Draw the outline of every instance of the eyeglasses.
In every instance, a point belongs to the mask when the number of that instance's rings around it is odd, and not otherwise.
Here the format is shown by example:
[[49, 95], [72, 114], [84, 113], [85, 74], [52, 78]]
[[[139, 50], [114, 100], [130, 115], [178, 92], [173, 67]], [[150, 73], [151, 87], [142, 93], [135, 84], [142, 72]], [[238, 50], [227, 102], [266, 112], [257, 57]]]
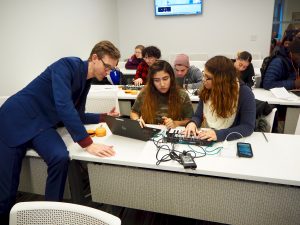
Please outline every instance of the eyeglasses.
[[214, 79], [210, 77], [208, 77], [208, 76], [203, 70], [202, 72], [203, 76], [203, 80], [207, 81], [212, 80]]
[[112, 70], [116, 70], [116, 67], [110, 65], [105, 63], [100, 57], [100, 60], [103, 64], [105, 68], [105, 70], [109, 71]]

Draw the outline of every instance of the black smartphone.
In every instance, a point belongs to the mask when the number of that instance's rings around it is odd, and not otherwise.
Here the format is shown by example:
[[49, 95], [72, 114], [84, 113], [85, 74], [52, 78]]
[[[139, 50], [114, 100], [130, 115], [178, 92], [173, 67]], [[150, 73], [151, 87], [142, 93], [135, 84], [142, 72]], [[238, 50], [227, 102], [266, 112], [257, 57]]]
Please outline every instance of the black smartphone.
[[237, 145], [237, 155], [240, 157], [245, 157], [249, 158], [253, 157], [253, 155], [252, 148], [250, 143], [238, 142]]

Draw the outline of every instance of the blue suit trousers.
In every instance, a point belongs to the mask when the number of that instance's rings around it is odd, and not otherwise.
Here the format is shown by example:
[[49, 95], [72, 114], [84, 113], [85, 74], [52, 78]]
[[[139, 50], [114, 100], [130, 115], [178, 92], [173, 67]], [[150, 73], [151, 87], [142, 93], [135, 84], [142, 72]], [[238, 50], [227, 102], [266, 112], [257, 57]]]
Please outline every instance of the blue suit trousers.
[[62, 139], [55, 129], [51, 128], [40, 133], [28, 142], [16, 147], [9, 147], [0, 140], [0, 217], [8, 214], [15, 201], [19, 183], [22, 161], [28, 148], [33, 148], [45, 162], [48, 168], [47, 170], [48, 174], [46, 183], [45, 200], [56, 201], [62, 200], [63, 196], [66, 179], [68, 171], [69, 158], [69, 154], [66, 146]]

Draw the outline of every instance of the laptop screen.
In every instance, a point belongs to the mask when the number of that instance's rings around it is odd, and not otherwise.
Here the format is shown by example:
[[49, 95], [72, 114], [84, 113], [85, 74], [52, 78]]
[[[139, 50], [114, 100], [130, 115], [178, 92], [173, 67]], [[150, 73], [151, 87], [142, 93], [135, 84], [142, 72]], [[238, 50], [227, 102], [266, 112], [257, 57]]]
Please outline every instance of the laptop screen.
[[129, 119], [130, 118], [116, 117], [106, 115], [105, 120], [109, 128], [113, 134], [136, 139], [140, 140], [147, 141], [149, 140], [159, 132], [161, 131], [160, 129], [147, 127], [141, 128], [141, 127], [138, 121]]

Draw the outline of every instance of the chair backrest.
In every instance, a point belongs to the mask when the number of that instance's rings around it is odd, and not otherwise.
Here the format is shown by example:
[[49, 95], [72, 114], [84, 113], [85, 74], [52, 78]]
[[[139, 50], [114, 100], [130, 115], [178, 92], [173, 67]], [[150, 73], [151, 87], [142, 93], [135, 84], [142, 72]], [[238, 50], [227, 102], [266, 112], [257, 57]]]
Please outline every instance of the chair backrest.
[[277, 109], [278, 108], [273, 108], [271, 112], [266, 116], [265, 115], [265, 119], [270, 127], [270, 128], [269, 132], [271, 133], [272, 131], [274, 120]]
[[295, 134], [300, 135], [300, 113], [299, 115], [298, 120], [295, 131]]
[[21, 202], [14, 205], [10, 212], [10, 225], [18, 225], [41, 224], [45, 225], [60, 224], [65, 224], [80, 225], [84, 224], [95, 225], [121, 225], [121, 220], [117, 217], [103, 211], [85, 206], [68, 203], [58, 202], [33, 201], [31, 202]]
[[92, 87], [87, 97], [86, 106], [86, 112], [95, 113], [106, 113], [110, 111], [113, 107], [116, 107], [116, 111], [120, 112], [120, 109], [118, 99], [118, 88], [117, 86], [107, 85], [92, 85]]
[[201, 71], [204, 70], [205, 65], [206, 61], [190, 61], [190, 65], [193, 65], [200, 69]]
[[0, 108], [4, 102], [10, 97], [8, 96], [0, 96]]

